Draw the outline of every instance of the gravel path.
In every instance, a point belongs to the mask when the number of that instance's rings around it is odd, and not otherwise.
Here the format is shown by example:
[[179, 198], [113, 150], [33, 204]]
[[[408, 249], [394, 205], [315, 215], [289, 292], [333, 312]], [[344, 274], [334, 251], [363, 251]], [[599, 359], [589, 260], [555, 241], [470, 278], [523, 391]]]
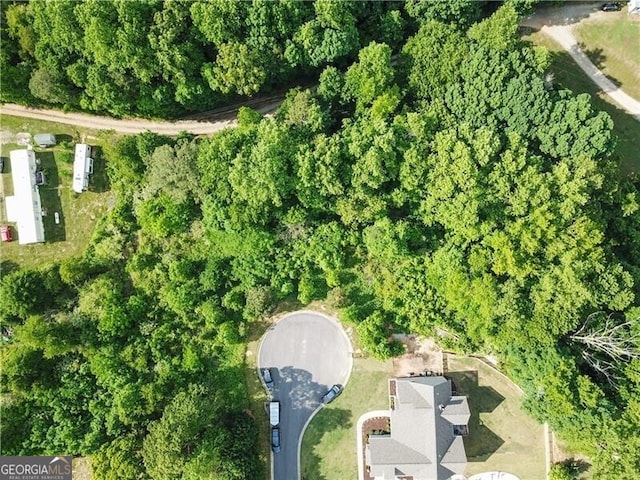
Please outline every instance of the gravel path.
[[[185, 131], [198, 135], [212, 134], [226, 128], [233, 127], [237, 124], [236, 119], [238, 108], [231, 108], [198, 114], [202, 119], [193, 119], [173, 121], [155, 121], [140, 119], [119, 119], [82, 113], [68, 113], [56, 110], [32, 108], [14, 104], [5, 104], [0, 107], [0, 115], [7, 115], [30, 118], [90, 128], [97, 130], [113, 130], [120, 133], [132, 134], [150, 131], [160, 134], [175, 135]], [[271, 97], [266, 99], [252, 102], [246, 104], [263, 114], [271, 114], [282, 102], [282, 97]]]
[[[138, 119], [120, 119], [80, 113], [67, 113], [59, 111], [25, 107], [13, 104], [0, 105], [0, 114], [31, 118], [96, 129], [113, 130], [117, 132], [133, 134], [148, 131], [168, 135], [176, 135], [184, 131], [200, 135], [211, 134], [236, 125], [237, 108], [231, 107], [226, 109], [199, 114], [189, 119], [174, 121], [153, 121]], [[595, 15], [607, 15], [598, 9], [602, 2], [570, 4], [565, 6], [541, 8], [532, 15], [523, 19], [522, 25], [538, 29], [552, 38], [566, 50], [589, 77], [614, 101], [640, 122], [640, 102], [628, 95], [607, 78], [589, 59], [580, 49], [577, 41], [572, 32], [574, 26], [582, 20]], [[246, 103], [264, 115], [271, 113], [281, 104], [282, 97], [270, 97]]]
[[585, 18], [608, 14], [598, 10], [601, 1], [596, 3], [572, 5], [566, 7], [546, 8], [541, 9], [534, 14], [522, 20], [522, 25], [538, 29], [556, 41], [563, 49], [567, 51], [578, 65], [604, 93], [610, 97], [618, 105], [640, 122], [640, 102], [627, 94], [604, 75], [581, 50], [573, 33], [574, 27]]

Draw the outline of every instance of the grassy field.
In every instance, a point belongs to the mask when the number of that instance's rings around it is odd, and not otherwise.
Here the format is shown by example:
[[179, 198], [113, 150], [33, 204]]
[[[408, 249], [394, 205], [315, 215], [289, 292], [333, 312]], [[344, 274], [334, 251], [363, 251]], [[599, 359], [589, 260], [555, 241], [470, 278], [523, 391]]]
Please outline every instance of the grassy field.
[[584, 51], [603, 73], [621, 87], [628, 94], [640, 101], [640, 23], [631, 21], [626, 8], [619, 12], [610, 12], [600, 15], [595, 15], [582, 21], [577, 27], [574, 32]]
[[[5, 160], [4, 172], [1, 176], [2, 199], [0, 201], [0, 222], [6, 223], [6, 212], [3, 197], [13, 194], [9, 151], [26, 147], [15, 143], [15, 133], [26, 132], [32, 134], [50, 132], [56, 135], [59, 144], [49, 149], [35, 148], [36, 156], [41, 162], [40, 167], [47, 179], [47, 184], [39, 188], [43, 208], [48, 213], [43, 219], [46, 240], [44, 244], [19, 245], [17, 241], [2, 244], [3, 271], [7, 271], [17, 266], [24, 267], [34, 267], [61, 260], [81, 253], [89, 242], [97, 219], [105, 213], [110, 199], [107, 182], [104, 162], [98, 146], [98, 154], [94, 164], [94, 174], [91, 181], [90, 191], [79, 194], [72, 191], [73, 155], [75, 143], [82, 141], [97, 145], [96, 132], [88, 130], [79, 130], [75, 127], [13, 117], [3, 116], [1, 128], [5, 142], [0, 149], [0, 154]], [[60, 223], [56, 224], [54, 218], [54, 212], [60, 213]], [[14, 238], [17, 231], [13, 228]]]
[[301, 452], [301, 473], [305, 479], [314, 480], [357, 479], [356, 424], [359, 417], [368, 411], [388, 408], [388, 393], [387, 380], [392, 374], [392, 361], [382, 362], [366, 358], [355, 358], [350, 379], [341, 396], [317, 414], [309, 425], [304, 435]]
[[468, 460], [466, 475], [471, 475], [487, 471], [507, 471], [527, 480], [542, 480], [546, 478], [543, 428], [520, 409], [520, 393], [510, 381], [482, 362], [474, 358], [447, 356], [448, 371], [460, 393], [468, 396], [471, 415], [469, 426], [469, 436], [464, 439]]
[[623, 175], [629, 174], [633, 172], [640, 174], [640, 155], [638, 155], [638, 145], [640, 145], [640, 123], [612, 102], [591, 80], [562, 48], [547, 36], [540, 32], [536, 32], [523, 37], [523, 39], [547, 48], [552, 53], [552, 64], [550, 70], [554, 77], [554, 81], [557, 86], [571, 90], [575, 93], [588, 93], [591, 97], [594, 105], [597, 109], [607, 112], [611, 117], [614, 123], [614, 132], [618, 138], [618, 143], [614, 156], [619, 163]]
[[[520, 409], [520, 394], [511, 382], [478, 360], [464, 357], [449, 357], [448, 368], [461, 393], [468, 395], [472, 416], [470, 423], [470, 435], [464, 439], [468, 458], [467, 475], [493, 470], [508, 471], [528, 480], [543, 480], [545, 476], [544, 439], [542, 426], [537, 424]], [[301, 469], [303, 477], [310, 480], [331, 480], [339, 478], [357, 478], [356, 437], [355, 429], [358, 418], [368, 411], [388, 408], [387, 380], [392, 374], [392, 362], [383, 363], [370, 359], [354, 359], [353, 372], [344, 393], [334, 402], [319, 412], [308, 427], [303, 440], [301, 455]]]
[[258, 480], [265, 480], [270, 478], [270, 447], [269, 424], [267, 414], [265, 408], [265, 404], [269, 399], [265, 390], [259, 378], [257, 370], [257, 360], [260, 343], [263, 335], [271, 322], [254, 322], [250, 324], [249, 339], [245, 353], [245, 380], [249, 396], [250, 409], [259, 429], [259, 453], [260, 459], [266, 468], [267, 474], [264, 479], [255, 479]]

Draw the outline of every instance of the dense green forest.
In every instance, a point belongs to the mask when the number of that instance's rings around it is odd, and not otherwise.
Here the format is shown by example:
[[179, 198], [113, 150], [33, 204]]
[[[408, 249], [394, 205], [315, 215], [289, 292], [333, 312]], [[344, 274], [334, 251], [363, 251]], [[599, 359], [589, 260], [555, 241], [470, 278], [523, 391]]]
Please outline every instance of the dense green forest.
[[[85, 255], [41, 270], [17, 270], [5, 275], [0, 286], [0, 313], [3, 319], [2, 360], [2, 454], [68, 453], [92, 456], [95, 479], [263, 479], [266, 467], [258, 460], [255, 420], [248, 414], [243, 358], [247, 328], [283, 299], [325, 300], [340, 310], [340, 319], [355, 326], [365, 350], [381, 359], [399, 352], [389, 333], [396, 330], [436, 336], [447, 349], [496, 355], [503, 370], [524, 390], [524, 407], [592, 460], [594, 479], [634, 479], [640, 471], [640, 183], [636, 177], [621, 179], [611, 155], [617, 146], [609, 116], [592, 108], [589, 97], [555, 89], [545, 79], [549, 53], [519, 41], [516, 9], [506, 5], [485, 21], [471, 26], [424, 17], [393, 62], [394, 44], [369, 41], [349, 67], [331, 65], [323, 69], [316, 89], [292, 89], [274, 118], [264, 118], [250, 109], [241, 109], [238, 127], [205, 139], [161, 137], [150, 133], [105, 141], [110, 187], [118, 201], [98, 226]], [[27, 11], [36, 21], [49, 2]], [[107, 10], [119, 2], [86, 2]], [[191, 16], [205, 6], [195, 2], [190, 10]], [[139, 3], [137, 8], [157, 8], [156, 3]]]
[[313, 73], [326, 64], [344, 65], [355, 56], [360, 48], [374, 39], [398, 47], [405, 36], [406, 16], [400, 11], [402, 4], [394, 2], [348, 2], [336, 1], [306, 2], [287, 0], [277, 2], [261, 0], [250, 1], [118, 0], [2, 2], [3, 23], [1, 67], [3, 71], [2, 100], [32, 103], [36, 101], [120, 115], [166, 116], [188, 111], [200, 111], [226, 102], [231, 94], [250, 95]]
[[[43, 104], [108, 113], [117, 116], [130, 115], [164, 117], [205, 110], [228, 102], [232, 98], [240, 98], [316, 77], [323, 67], [330, 64], [345, 68], [354, 59], [360, 49], [373, 40], [386, 43], [396, 52], [421, 21], [435, 19], [467, 26], [479, 19], [488, 3], [471, 0], [388, 2], [347, 2], [339, 0], [306, 1], [288, 0], [275, 1], [265, 0], [239, 1], [215, 0], [73, 0], [29, 1], [8, 0], [1, 3], [0, 60], [3, 80], [0, 101], [30, 104]], [[515, 0], [524, 9], [535, 0]]]

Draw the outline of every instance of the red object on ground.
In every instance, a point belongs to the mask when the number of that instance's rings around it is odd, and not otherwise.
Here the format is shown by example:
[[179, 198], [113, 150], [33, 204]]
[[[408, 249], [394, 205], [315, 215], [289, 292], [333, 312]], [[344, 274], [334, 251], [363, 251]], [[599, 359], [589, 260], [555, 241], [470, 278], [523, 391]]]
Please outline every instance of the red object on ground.
[[13, 240], [11, 231], [9, 227], [7, 226], [0, 226], [0, 236], [2, 241], [5, 242], [10, 242]]

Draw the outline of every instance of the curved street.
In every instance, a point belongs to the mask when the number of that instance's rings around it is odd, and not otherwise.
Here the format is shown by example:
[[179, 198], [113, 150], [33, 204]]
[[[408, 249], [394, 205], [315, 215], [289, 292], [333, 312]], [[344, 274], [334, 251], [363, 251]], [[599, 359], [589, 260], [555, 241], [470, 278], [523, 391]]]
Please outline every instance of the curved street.
[[[573, 34], [573, 28], [583, 19], [596, 15], [608, 15], [598, 9], [603, 2], [594, 2], [592, 3], [582, 3], [570, 4], [560, 7], [554, 6], [541, 8], [531, 15], [523, 19], [521, 25], [539, 30], [559, 44], [572, 58], [577, 64], [601, 90], [637, 120], [640, 121], [640, 102], [626, 93], [603, 74], [580, 48], [577, 40]], [[622, 44], [619, 48], [625, 48]]]
[[272, 480], [299, 480], [300, 476], [299, 462], [301, 441], [306, 426], [321, 405], [320, 398], [334, 384], [345, 385], [350, 375], [352, 364], [352, 350], [350, 342], [342, 328], [335, 320], [316, 312], [300, 311], [286, 316], [268, 330], [262, 341], [258, 357], [258, 368], [271, 368], [274, 383], [273, 400], [280, 401], [281, 452], [272, 455]]

